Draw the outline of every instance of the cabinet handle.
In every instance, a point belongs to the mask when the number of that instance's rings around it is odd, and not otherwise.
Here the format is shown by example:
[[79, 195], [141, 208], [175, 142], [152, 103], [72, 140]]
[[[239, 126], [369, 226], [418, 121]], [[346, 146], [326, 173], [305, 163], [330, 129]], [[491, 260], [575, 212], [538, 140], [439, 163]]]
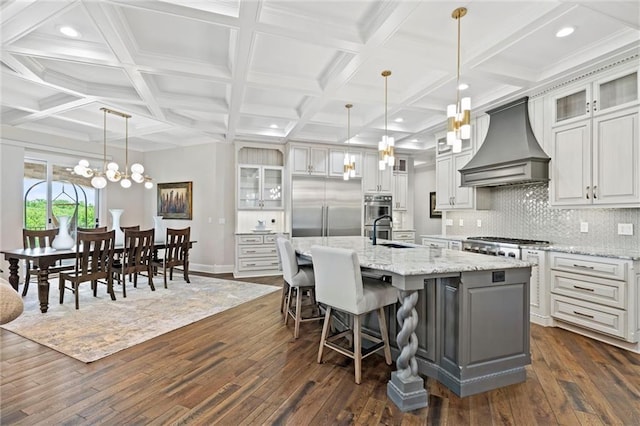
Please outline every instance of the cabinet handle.
[[590, 112], [589, 107], [589, 102], [587, 102], [586, 105], [586, 113], [589, 113]]
[[594, 292], [594, 289], [583, 287], [575, 285], [573, 286], [575, 289], [582, 290], [592, 292]]
[[575, 311], [573, 311], [574, 314], [580, 316], [585, 317], [590, 319], [594, 319], [594, 317], [595, 316], [582, 313]]
[[594, 268], [594, 266], [590, 266], [575, 264], [572, 265], [577, 268], [588, 269], [593, 270]]
[[247, 263], [246, 266], [256, 266], [256, 264], [254, 263]]
[[596, 112], [597, 110], [597, 100], [593, 100], [593, 111]]
[[593, 195], [593, 199], [597, 199], [597, 185], [594, 185], [593, 188], [593, 192], [592, 190]]
[[590, 186], [587, 186], [586, 189], [586, 199], [587, 199], [591, 198], [589, 196]]

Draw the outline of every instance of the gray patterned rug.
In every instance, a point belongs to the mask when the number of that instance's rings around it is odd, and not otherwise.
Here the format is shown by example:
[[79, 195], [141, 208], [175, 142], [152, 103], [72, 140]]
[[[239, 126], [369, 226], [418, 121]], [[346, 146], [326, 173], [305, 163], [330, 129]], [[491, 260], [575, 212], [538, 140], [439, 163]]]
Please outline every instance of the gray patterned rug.
[[36, 284], [32, 283], [28, 295], [24, 298], [25, 306], [24, 313], [17, 319], [0, 327], [87, 363], [92, 362], [132, 346], [280, 289], [280, 287], [190, 275], [191, 284], [183, 281], [179, 271], [178, 278], [168, 282], [168, 289], [163, 288], [162, 275], [154, 279], [155, 293], [149, 289], [146, 277], [139, 277], [137, 289], [127, 282], [127, 297], [123, 299], [120, 287], [115, 283], [116, 301], [111, 300], [104, 285], [98, 286], [98, 297], [94, 298], [89, 283], [80, 284], [80, 310], [75, 310], [74, 295], [66, 290], [64, 304], [58, 304], [58, 280], [52, 278], [48, 313], [42, 314], [39, 310]]

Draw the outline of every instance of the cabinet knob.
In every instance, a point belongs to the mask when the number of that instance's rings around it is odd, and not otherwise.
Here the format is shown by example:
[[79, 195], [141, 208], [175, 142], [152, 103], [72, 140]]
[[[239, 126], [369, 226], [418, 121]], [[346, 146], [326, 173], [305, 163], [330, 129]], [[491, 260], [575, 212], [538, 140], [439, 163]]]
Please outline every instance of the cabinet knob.
[[597, 100], [593, 100], [593, 110], [594, 112], [597, 111]]
[[587, 186], [586, 189], [586, 199], [587, 199], [591, 198], [589, 196], [590, 186]]
[[597, 199], [597, 185], [594, 185], [593, 188], [593, 199]]
[[590, 105], [588, 101], [586, 104], [586, 113], [589, 113], [590, 112], [589, 107], [589, 106]]

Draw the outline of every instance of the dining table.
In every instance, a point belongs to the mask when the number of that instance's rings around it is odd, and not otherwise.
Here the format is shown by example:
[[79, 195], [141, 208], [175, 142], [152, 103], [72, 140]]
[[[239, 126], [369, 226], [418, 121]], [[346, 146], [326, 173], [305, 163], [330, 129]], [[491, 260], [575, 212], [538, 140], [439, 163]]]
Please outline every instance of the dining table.
[[[55, 249], [50, 247], [42, 248], [16, 249], [0, 250], [0, 253], [4, 255], [5, 260], [9, 262], [9, 274], [8, 281], [15, 290], [18, 291], [20, 279], [19, 270], [19, 261], [24, 260], [29, 261], [33, 267], [37, 267], [38, 298], [41, 312], [46, 314], [49, 304], [49, 293], [50, 289], [49, 276], [57, 262], [69, 259], [75, 259], [76, 255], [76, 248], [74, 247], [67, 249]], [[154, 259], [157, 259], [157, 251], [166, 248], [166, 242], [154, 242]], [[115, 255], [124, 252], [124, 245], [117, 245], [114, 250]], [[196, 241], [189, 241], [189, 248], [191, 248]], [[185, 255], [187, 265], [188, 263], [189, 250]]]

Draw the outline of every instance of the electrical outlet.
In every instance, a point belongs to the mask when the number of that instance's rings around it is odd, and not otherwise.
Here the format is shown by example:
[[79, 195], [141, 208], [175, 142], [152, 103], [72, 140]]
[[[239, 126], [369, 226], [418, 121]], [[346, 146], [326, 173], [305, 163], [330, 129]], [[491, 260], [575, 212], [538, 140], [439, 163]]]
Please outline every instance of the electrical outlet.
[[464, 221], [463, 219], [459, 219], [459, 226], [463, 227], [464, 225]]
[[226, 222], [225, 218], [219, 218], [218, 222], [220, 225], [224, 225]]
[[453, 219], [446, 219], [446, 226], [453, 226]]
[[583, 233], [588, 233], [589, 231], [588, 222], [580, 222], [580, 232]]
[[633, 224], [629, 223], [619, 223], [618, 226], [618, 234], [621, 235], [633, 235]]
[[477, 227], [481, 227], [482, 226], [482, 222], [479, 218], [477, 221]]

